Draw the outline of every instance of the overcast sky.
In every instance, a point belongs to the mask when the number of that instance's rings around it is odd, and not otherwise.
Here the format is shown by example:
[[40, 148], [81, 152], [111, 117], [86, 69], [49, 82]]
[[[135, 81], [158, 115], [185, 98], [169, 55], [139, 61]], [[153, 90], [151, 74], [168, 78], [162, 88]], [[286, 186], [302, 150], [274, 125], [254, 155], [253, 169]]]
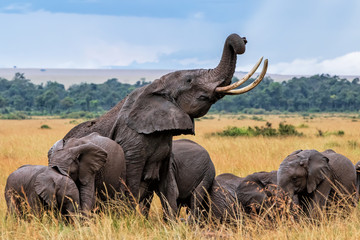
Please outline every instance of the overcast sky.
[[334, 75], [360, 75], [360, 0], [303, 0], [299, 1], [279, 0], [183, 0], [179, 1], [163, 0], [36, 0], [31, 1], [15, 0], [0, 0], [0, 68], [7, 68], [15, 66], [22, 68], [114, 68], [137, 69], [177, 69], [212, 68], [216, 66], [220, 58], [225, 38], [233, 32], [248, 38], [246, 53], [238, 58], [237, 71], [248, 71], [261, 56], [269, 59], [269, 72], [280, 74], [317, 74], [326, 73]]

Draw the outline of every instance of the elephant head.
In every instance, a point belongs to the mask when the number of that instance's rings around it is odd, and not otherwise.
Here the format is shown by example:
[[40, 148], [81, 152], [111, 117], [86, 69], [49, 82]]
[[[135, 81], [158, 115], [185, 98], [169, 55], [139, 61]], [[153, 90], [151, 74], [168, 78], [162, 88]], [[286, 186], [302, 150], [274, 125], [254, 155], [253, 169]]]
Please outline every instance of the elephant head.
[[315, 150], [297, 150], [286, 157], [280, 165], [277, 176], [278, 185], [293, 199], [294, 203], [299, 204], [298, 194], [305, 196], [310, 196], [314, 194], [318, 187], [324, 180], [330, 176], [331, 170], [329, 164], [329, 159], [321, 153]]
[[138, 89], [131, 93], [127, 98], [123, 106], [119, 115], [124, 117], [128, 126], [139, 133], [148, 134], [161, 131], [170, 130], [177, 134], [193, 134], [193, 118], [197, 118], [206, 114], [210, 108], [212, 104], [226, 95], [241, 94], [250, 90], [260, 83], [266, 73], [268, 61], [265, 59], [263, 70], [257, 79], [249, 85], [240, 89], [235, 89], [249, 79], [261, 63], [262, 57], [252, 70], [239, 81], [230, 85], [236, 66], [237, 54], [243, 54], [245, 50], [246, 39], [236, 34], [231, 34], [225, 41], [222, 57], [217, 67], [213, 69], [206, 69], [186, 70], [176, 71], [163, 76], [144, 88]]
[[49, 153], [49, 166], [53, 167], [57, 167], [62, 174], [68, 174], [75, 182], [79, 189], [80, 195], [81, 210], [86, 211], [91, 210], [95, 202], [95, 176], [105, 164], [107, 160], [107, 152], [102, 148], [92, 143], [80, 139], [72, 138], [67, 140], [66, 145], [58, 144], [52, 149], [52, 153]]
[[52, 167], [54, 168], [49, 168], [44, 172], [40, 174], [36, 177], [34, 185], [36, 194], [46, 203], [49, 207], [57, 209], [63, 214], [73, 213], [74, 211], [80, 207], [80, 198], [78, 189], [75, 184], [73, 180], [67, 175], [62, 174], [57, 167]]

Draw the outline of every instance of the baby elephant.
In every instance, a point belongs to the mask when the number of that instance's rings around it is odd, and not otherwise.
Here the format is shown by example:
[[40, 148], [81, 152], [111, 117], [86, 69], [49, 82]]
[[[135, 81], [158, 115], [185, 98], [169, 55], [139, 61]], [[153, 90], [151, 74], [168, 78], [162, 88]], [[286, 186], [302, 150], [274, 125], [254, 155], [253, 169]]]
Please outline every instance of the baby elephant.
[[302, 209], [310, 215], [316, 214], [316, 206], [321, 207], [327, 206], [330, 202], [338, 202], [347, 199], [351, 206], [357, 201], [358, 195], [356, 187], [356, 171], [352, 162], [344, 156], [330, 149], [323, 152], [319, 152], [315, 150], [297, 150], [286, 157], [280, 165], [278, 172], [278, 184]]
[[243, 211], [248, 214], [259, 213], [260, 209], [264, 207], [264, 204], [270, 200], [270, 198], [276, 194], [277, 171], [270, 172], [257, 172], [242, 178], [236, 176], [232, 174], [227, 173], [219, 175], [215, 179], [209, 195], [210, 199], [209, 204], [211, 215], [214, 219], [218, 219], [223, 222], [232, 219], [236, 219], [241, 213]]
[[123, 194], [125, 190], [124, 184], [126, 177], [126, 170], [125, 159], [123, 150], [119, 144], [109, 138], [101, 136], [97, 133], [93, 133], [81, 138], [68, 138], [65, 143], [62, 139], [55, 143], [48, 152], [49, 166], [56, 166], [61, 172], [68, 173], [75, 183], [79, 190], [80, 196], [81, 208], [84, 213], [90, 211], [94, 208], [96, 197], [104, 201], [108, 199], [115, 199]]
[[70, 213], [74, 213], [80, 204], [79, 192], [74, 182], [67, 174], [63, 174], [57, 167], [52, 167], [36, 165], [24, 165], [9, 175], [5, 188], [5, 197], [9, 213], [24, 215], [27, 206], [34, 212], [39, 213], [43, 208], [48, 209], [57, 209], [64, 215]]
[[185, 206], [189, 208], [192, 216], [197, 216], [204, 203], [204, 198], [207, 192], [210, 188], [213, 182], [215, 175], [215, 167], [207, 151], [200, 145], [190, 140], [184, 139], [173, 141], [172, 150], [172, 154], [166, 174], [162, 176], [159, 183], [155, 184], [151, 188], [147, 190], [146, 197], [142, 201], [143, 212], [146, 216], [150, 208], [154, 190], [160, 198], [166, 217], [174, 217], [179, 213], [179, 209], [181, 206]]

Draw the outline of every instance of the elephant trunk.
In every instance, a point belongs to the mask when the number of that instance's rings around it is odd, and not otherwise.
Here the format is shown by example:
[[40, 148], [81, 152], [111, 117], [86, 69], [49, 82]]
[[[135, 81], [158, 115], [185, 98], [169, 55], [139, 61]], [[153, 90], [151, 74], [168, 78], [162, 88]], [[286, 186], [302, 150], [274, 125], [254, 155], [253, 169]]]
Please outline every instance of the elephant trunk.
[[81, 210], [86, 213], [92, 210], [95, 203], [95, 186], [94, 182], [95, 180], [95, 176], [92, 182], [91, 180], [90, 183], [86, 185], [82, 185], [79, 187], [80, 197], [80, 202]]
[[236, 34], [231, 34], [226, 40], [224, 46], [222, 56], [220, 62], [217, 67], [212, 70], [212, 73], [216, 76], [215, 81], [222, 81], [223, 86], [224, 85], [228, 85], [231, 83], [232, 77], [235, 71], [236, 64], [237, 58], [237, 54], [243, 54], [245, 51], [245, 45], [247, 42], [246, 38], [243, 38]]
[[260, 59], [250, 72], [246, 74], [243, 78], [236, 82], [230, 85], [236, 66], [237, 54], [243, 54], [245, 51], [245, 46], [247, 42], [246, 38], [243, 38], [236, 34], [231, 34], [226, 40], [224, 46], [222, 57], [217, 67], [209, 71], [211, 82], [217, 84], [215, 92], [226, 95], [236, 95], [244, 93], [249, 91], [255, 87], [261, 82], [264, 77], [266, 73], [269, 60], [265, 59], [262, 71], [257, 79], [247, 86], [240, 89], [234, 89], [236, 88], [244, 83], [254, 74], [261, 63], [263, 58]]

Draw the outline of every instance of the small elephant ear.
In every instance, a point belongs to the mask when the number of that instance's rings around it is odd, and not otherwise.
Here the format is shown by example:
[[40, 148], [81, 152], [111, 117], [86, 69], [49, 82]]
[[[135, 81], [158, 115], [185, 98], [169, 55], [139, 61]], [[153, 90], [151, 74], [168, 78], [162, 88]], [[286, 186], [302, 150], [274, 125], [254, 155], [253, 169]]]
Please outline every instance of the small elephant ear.
[[299, 149], [301, 150], [297, 150], [289, 154], [289, 157], [291, 155], [295, 155], [303, 151], [304, 150]]
[[126, 101], [122, 109], [123, 114], [127, 115], [126, 122], [128, 126], [139, 133], [145, 134], [149, 134], [159, 131], [173, 130], [175, 135], [182, 134], [193, 134], [193, 130], [194, 126], [193, 121], [188, 114], [181, 109], [171, 97], [166, 94], [166, 90], [160, 79], [158, 79], [143, 89], [139, 89], [131, 94]]
[[105, 164], [107, 160], [107, 152], [102, 148], [92, 143], [88, 143], [72, 148], [68, 150], [74, 152], [74, 154], [80, 155], [79, 158], [79, 179], [82, 185], [86, 185], [93, 180], [95, 175]]
[[63, 149], [64, 143], [63, 139], [58, 140], [49, 150], [48, 153], [48, 163], [50, 163], [50, 160], [54, 153], [55, 152], [61, 149]]
[[329, 159], [320, 153], [314, 153], [316, 154], [312, 154], [309, 158], [308, 173], [307, 188], [307, 192], [310, 193], [314, 192], [319, 184], [325, 179], [331, 177], [329, 176], [331, 172], [328, 162], [329, 164]]
[[45, 201], [49, 206], [54, 207], [59, 207], [57, 206], [56, 197], [56, 184], [54, 180], [53, 176], [51, 172], [45, 171], [37, 176], [35, 182], [34, 187], [35, 185], [35, 191], [40, 198]]

